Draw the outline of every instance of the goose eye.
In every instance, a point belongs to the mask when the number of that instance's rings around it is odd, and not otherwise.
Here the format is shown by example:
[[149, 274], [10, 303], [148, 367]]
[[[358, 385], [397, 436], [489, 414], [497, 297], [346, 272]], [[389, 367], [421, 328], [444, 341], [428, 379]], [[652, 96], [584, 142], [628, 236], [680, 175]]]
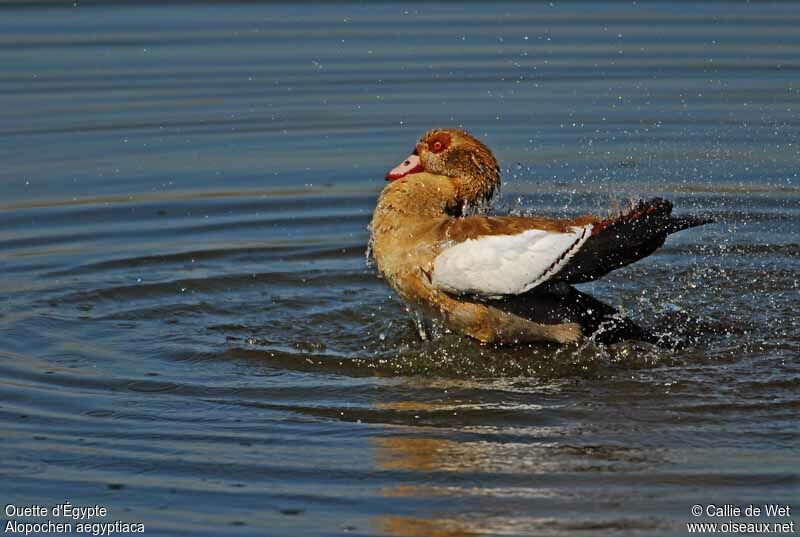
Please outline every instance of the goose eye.
[[431, 137], [431, 139], [427, 140], [427, 145], [429, 150], [434, 153], [441, 153], [449, 147], [451, 140], [449, 135], [445, 133], [439, 133]]

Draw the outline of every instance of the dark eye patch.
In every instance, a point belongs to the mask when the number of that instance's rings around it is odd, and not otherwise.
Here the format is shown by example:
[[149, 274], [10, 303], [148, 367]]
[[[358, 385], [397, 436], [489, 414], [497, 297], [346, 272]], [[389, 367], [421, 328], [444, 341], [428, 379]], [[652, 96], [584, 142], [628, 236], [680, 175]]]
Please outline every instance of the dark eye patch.
[[429, 138], [427, 141], [427, 145], [429, 150], [434, 153], [440, 153], [449, 147], [451, 140], [450, 135], [446, 133], [437, 133]]

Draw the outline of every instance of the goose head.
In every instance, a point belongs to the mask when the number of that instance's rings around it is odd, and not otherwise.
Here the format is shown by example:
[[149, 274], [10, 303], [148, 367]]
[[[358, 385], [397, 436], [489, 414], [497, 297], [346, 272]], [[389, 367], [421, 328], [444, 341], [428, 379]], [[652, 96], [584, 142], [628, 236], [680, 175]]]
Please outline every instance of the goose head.
[[394, 181], [419, 172], [426, 172], [447, 177], [454, 182], [458, 205], [463, 209], [467, 207], [479, 207], [490, 200], [500, 184], [500, 171], [497, 161], [490, 150], [481, 142], [466, 131], [455, 129], [434, 129], [425, 133], [416, 144], [413, 153], [397, 166], [388, 172], [385, 178], [389, 181]]

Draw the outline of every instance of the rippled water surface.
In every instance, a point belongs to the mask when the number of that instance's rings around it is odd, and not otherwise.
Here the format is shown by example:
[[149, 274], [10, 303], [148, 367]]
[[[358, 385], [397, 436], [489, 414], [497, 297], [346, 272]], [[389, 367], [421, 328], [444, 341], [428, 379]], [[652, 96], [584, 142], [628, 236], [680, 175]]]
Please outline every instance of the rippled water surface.
[[[171, 3], [59, 6], [0, 1], [0, 500], [18, 505], [106, 505], [110, 519], [144, 523], [148, 535], [685, 535], [692, 504], [797, 503], [798, 493], [800, 194], [800, 12], [795, 4], [349, 4]], [[433, 126], [464, 126], [493, 147], [504, 168], [503, 209], [556, 215], [606, 211], [613, 201], [656, 194], [672, 199], [678, 211], [711, 214], [718, 223], [674, 235], [655, 256], [581, 289], [622, 308], [629, 315], [680, 343], [673, 351], [633, 342], [613, 346], [490, 348], [451, 335], [423, 343], [403, 306], [366, 262], [367, 225], [386, 170], [402, 158], [422, 131]]]

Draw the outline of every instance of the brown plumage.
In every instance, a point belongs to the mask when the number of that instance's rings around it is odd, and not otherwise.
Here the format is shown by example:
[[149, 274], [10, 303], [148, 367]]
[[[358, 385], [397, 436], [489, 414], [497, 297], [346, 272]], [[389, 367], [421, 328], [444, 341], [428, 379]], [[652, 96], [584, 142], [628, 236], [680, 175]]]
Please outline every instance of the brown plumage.
[[[452, 240], [448, 233], [453, 231], [459, 238], [488, 229], [480, 219], [460, 220], [447, 214], [449, 208], [459, 201], [455, 184], [447, 177], [422, 172], [411, 175], [409, 180], [392, 182], [384, 189], [374, 213], [371, 225], [372, 237], [372, 251], [379, 271], [402, 298], [425, 313], [441, 317], [449, 328], [484, 342], [541, 341], [570, 342], [581, 338], [580, 326], [576, 324], [552, 325], [533, 323], [523, 318], [494, 307], [450, 295], [433, 287], [431, 277], [434, 261], [447, 240]], [[467, 229], [470, 222], [475, 228]], [[495, 231], [500, 232], [501, 228], [496, 226]]]
[[[597, 319], [587, 323], [587, 315], [575, 314], [575, 307], [565, 308], [562, 317], [552, 305], [557, 295], [549, 294], [548, 314], [544, 322], [536, 322], [537, 293], [557, 282], [587, 281], [649, 254], [662, 243], [667, 234], [703, 222], [689, 219], [679, 221], [670, 216], [671, 204], [662, 200], [642, 204], [626, 216], [604, 220], [590, 215], [574, 219], [469, 215], [470, 209], [488, 202], [500, 184], [499, 166], [489, 149], [465, 131], [436, 129], [424, 134], [407, 160], [387, 174], [388, 184], [381, 193], [371, 224], [373, 254], [379, 271], [404, 300], [425, 313], [442, 318], [448, 328], [487, 343], [514, 343], [530, 341], [573, 342], [580, 340], [584, 331], [596, 328]], [[488, 237], [522, 237], [531, 230], [536, 236], [562, 237], [580, 228], [582, 240], [553, 253], [553, 262], [546, 273], [547, 285], [513, 297], [477, 296], [443, 290], [435, 284], [434, 271], [438, 255], [458, 244], [480, 244], [475, 240]], [[579, 303], [586, 295], [562, 289], [561, 295]], [[615, 243], [613, 236], [627, 237], [626, 243]]]

